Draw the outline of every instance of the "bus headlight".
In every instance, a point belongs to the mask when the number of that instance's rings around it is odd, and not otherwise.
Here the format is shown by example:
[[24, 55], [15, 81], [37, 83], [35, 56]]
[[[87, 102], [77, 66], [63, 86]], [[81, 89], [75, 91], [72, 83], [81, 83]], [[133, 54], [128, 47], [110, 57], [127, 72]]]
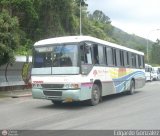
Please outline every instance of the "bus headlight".
[[42, 88], [41, 84], [32, 84], [32, 88]]
[[64, 87], [62, 88], [67, 89], [76, 89], [80, 88], [80, 84], [64, 84]]

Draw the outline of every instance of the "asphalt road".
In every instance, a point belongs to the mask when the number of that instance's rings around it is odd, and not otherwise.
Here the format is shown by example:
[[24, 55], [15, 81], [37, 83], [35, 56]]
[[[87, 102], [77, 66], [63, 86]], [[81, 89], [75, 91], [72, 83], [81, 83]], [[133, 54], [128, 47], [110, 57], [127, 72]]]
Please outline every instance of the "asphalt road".
[[133, 95], [119, 94], [121, 95], [114, 95], [105, 97], [101, 103], [95, 106], [88, 106], [83, 103], [74, 103], [64, 104], [60, 106], [54, 106], [51, 102], [46, 100], [42, 100], [32, 99], [32, 97], [12, 98], [4, 98], [0, 99], [0, 130], [8, 129], [25, 130], [86, 130], [97, 130], [120, 129], [160, 129], [160, 81], [156, 81], [151, 83], [147, 83], [145, 87], [141, 89], [137, 90], [137, 92]]

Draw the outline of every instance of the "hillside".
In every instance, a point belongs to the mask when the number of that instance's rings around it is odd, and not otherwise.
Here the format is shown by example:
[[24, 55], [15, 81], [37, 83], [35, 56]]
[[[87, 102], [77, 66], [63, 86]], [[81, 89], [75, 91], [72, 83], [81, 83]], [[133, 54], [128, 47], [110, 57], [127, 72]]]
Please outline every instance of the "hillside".
[[[1, 0], [0, 3], [0, 65], [13, 62], [15, 55], [31, 55], [32, 51], [32, 47], [35, 42], [39, 40], [52, 37], [74, 35], [79, 35], [80, 31], [80, 10], [79, 8], [80, 0], [72, 0], [68, 1], [64, 0], [58, 1], [60, 0], [49, 0], [45, 1], [39, 0], [22, 0], [24, 1], [14, 0], [10, 1], [6, 0]], [[112, 26], [110, 18], [101, 11], [97, 10], [90, 14], [87, 10], [87, 4], [84, 2], [87, 0], [81, 0], [82, 14], [81, 18], [82, 22], [82, 35], [88, 35], [119, 44], [135, 49], [142, 51], [146, 53], [146, 48], [147, 40], [143, 38], [139, 37], [135, 35], [130, 35], [116, 27]], [[150, 41], [149, 45], [153, 44]]]
[[[120, 29], [116, 27], [114, 27], [113, 32], [111, 37], [118, 43], [127, 47], [131, 48], [136, 49], [145, 53], [146, 52], [147, 40], [147, 39], [137, 36], [133, 34], [132, 35], [127, 33]], [[149, 40], [149, 44], [148, 44], [151, 49], [150, 45], [154, 44], [150, 41]]]

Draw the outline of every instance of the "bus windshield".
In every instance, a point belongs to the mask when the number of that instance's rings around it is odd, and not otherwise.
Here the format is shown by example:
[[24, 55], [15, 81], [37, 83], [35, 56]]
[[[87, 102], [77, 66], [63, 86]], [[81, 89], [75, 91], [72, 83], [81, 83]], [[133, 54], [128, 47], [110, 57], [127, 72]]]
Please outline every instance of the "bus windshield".
[[78, 60], [78, 45], [72, 45], [74, 44], [69, 45], [63, 44], [65, 45], [56, 45], [44, 47], [35, 47], [33, 54], [33, 65], [32, 74], [77, 74], [79, 73]]

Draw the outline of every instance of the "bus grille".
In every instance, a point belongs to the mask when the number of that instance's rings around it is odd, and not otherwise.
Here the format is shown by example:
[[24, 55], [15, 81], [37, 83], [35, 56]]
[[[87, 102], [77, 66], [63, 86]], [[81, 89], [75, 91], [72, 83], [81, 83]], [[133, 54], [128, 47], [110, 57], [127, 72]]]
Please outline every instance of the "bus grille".
[[53, 89], [58, 89], [63, 88], [64, 84], [42, 84], [40, 85], [44, 88]]
[[62, 96], [62, 92], [60, 91], [43, 91], [43, 93], [47, 96]]

